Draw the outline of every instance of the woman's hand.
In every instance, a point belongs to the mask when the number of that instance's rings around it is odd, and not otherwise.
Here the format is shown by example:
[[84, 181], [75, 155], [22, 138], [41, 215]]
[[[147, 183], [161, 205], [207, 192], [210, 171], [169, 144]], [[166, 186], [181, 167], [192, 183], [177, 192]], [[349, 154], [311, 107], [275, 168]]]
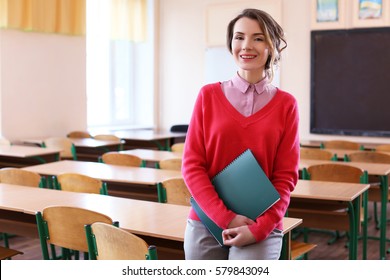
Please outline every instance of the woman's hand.
[[254, 221], [245, 216], [241, 215], [236, 215], [228, 225], [228, 228], [233, 228], [243, 226], [250, 225], [256, 222], [254, 222]]
[[251, 244], [256, 242], [256, 240], [252, 233], [249, 229], [247, 225], [243, 225], [245, 226], [241, 226], [233, 228], [229, 228], [223, 231], [222, 236], [224, 245], [229, 246], [235, 246], [240, 247]]

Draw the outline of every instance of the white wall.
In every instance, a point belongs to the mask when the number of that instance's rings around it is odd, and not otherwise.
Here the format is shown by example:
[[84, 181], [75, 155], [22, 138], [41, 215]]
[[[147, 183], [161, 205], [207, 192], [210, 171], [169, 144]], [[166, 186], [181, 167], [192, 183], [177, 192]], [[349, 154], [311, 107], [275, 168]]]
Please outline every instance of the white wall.
[[85, 38], [76, 36], [65, 36], [50, 34], [30, 33], [11, 30], [1, 30], [0, 60], [1, 66], [1, 82], [0, 86], [1, 108], [1, 119], [2, 135], [11, 140], [18, 140], [22, 138], [54, 136], [63, 136], [71, 130], [86, 129], [86, 103]]
[[[86, 109], [85, 38], [47, 34], [29, 33], [7, 30], [0, 30], [0, 124], [4, 136], [13, 140], [31, 137], [40, 137], [50, 135], [65, 135], [69, 130], [86, 129]], [[160, 30], [157, 54], [160, 58], [158, 71], [160, 76], [156, 80], [160, 81], [158, 88], [158, 116], [155, 123], [159, 128], [168, 129], [173, 124], [189, 122], [196, 97], [200, 88], [206, 82], [206, 22], [205, 18], [207, 7], [214, 4], [231, 3], [258, 2], [260, 9], [263, 2], [272, 0], [159, 0], [160, 11], [157, 25]], [[280, 71], [280, 87], [294, 95], [298, 100], [300, 111], [300, 133], [302, 139], [347, 138], [343, 136], [312, 135], [309, 131], [310, 111], [310, 32], [311, 0], [282, 0], [281, 23], [286, 32], [289, 46], [283, 54], [283, 59]], [[375, 142], [390, 142], [390, 138], [360, 137], [348, 137], [352, 140]]]
[[[189, 123], [193, 104], [200, 88], [205, 83], [205, 60], [206, 54], [205, 13], [208, 5], [222, 3], [239, 3], [248, 1], [220, 0], [161, 0], [160, 4], [161, 8], [160, 23], [161, 35], [160, 39], [161, 75], [160, 95], [161, 99], [160, 124], [162, 128], [167, 128], [176, 123]], [[283, 58], [280, 70], [280, 87], [294, 95], [298, 100], [300, 111], [300, 133], [301, 139], [325, 139], [348, 138], [353, 141], [372, 142], [390, 142], [390, 138], [362, 137], [354, 137], [310, 134], [309, 130], [310, 120], [310, 37], [311, 5], [313, 0], [282, 0], [282, 19], [280, 23], [285, 30], [288, 42], [288, 48], [282, 53]], [[263, 0], [258, 0], [260, 7]]]

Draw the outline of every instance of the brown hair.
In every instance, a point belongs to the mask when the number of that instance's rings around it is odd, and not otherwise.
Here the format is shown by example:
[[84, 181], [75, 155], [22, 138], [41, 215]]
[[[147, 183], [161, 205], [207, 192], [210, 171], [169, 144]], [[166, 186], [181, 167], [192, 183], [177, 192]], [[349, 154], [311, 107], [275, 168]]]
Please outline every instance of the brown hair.
[[233, 32], [235, 24], [238, 20], [244, 17], [257, 21], [264, 34], [266, 42], [270, 50], [270, 54], [265, 65], [266, 75], [272, 80], [274, 75], [273, 68], [277, 65], [281, 58], [280, 53], [287, 47], [287, 43], [284, 36], [284, 32], [281, 26], [267, 13], [261, 10], [255, 9], [245, 9], [238, 15], [228, 24], [226, 37], [228, 50], [232, 53], [232, 46]]

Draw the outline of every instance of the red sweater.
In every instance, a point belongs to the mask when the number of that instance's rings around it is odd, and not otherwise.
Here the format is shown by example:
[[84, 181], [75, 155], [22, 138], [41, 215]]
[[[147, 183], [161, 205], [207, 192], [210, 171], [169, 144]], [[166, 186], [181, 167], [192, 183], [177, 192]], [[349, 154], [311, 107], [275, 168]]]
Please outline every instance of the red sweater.
[[[257, 160], [279, 193], [282, 198], [261, 216], [257, 218], [255, 224], [248, 226], [258, 242], [265, 239], [274, 228], [282, 229], [282, 221], [290, 201], [290, 193], [294, 188], [297, 182], [298, 176], [299, 148], [298, 125], [299, 120], [296, 99], [291, 95], [278, 89], [273, 99], [263, 109], [248, 117], [244, 117], [229, 102], [224, 95], [220, 83], [205, 85], [201, 90], [197, 98], [187, 134], [183, 160], [182, 172], [187, 185], [193, 197], [209, 217], [219, 226], [225, 229], [236, 214], [227, 209], [216, 193], [210, 181], [213, 177], [246, 149], [251, 149]], [[199, 220], [195, 212], [191, 209], [189, 218]]]

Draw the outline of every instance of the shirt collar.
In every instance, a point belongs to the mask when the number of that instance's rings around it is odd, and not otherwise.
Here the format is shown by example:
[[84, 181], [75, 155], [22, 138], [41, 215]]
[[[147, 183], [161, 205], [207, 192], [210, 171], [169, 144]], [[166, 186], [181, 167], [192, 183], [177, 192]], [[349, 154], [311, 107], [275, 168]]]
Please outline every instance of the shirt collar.
[[[244, 94], [248, 93], [248, 90], [251, 84], [241, 77], [237, 73], [232, 79], [233, 86], [235, 87]], [[254, 84], [256, 91], [257, 94], [259, 95], [263, 93], [266, 88], [266, 87], [268, 84], [268, 78], [266, 77], [261, 80], [258, 83]]]

